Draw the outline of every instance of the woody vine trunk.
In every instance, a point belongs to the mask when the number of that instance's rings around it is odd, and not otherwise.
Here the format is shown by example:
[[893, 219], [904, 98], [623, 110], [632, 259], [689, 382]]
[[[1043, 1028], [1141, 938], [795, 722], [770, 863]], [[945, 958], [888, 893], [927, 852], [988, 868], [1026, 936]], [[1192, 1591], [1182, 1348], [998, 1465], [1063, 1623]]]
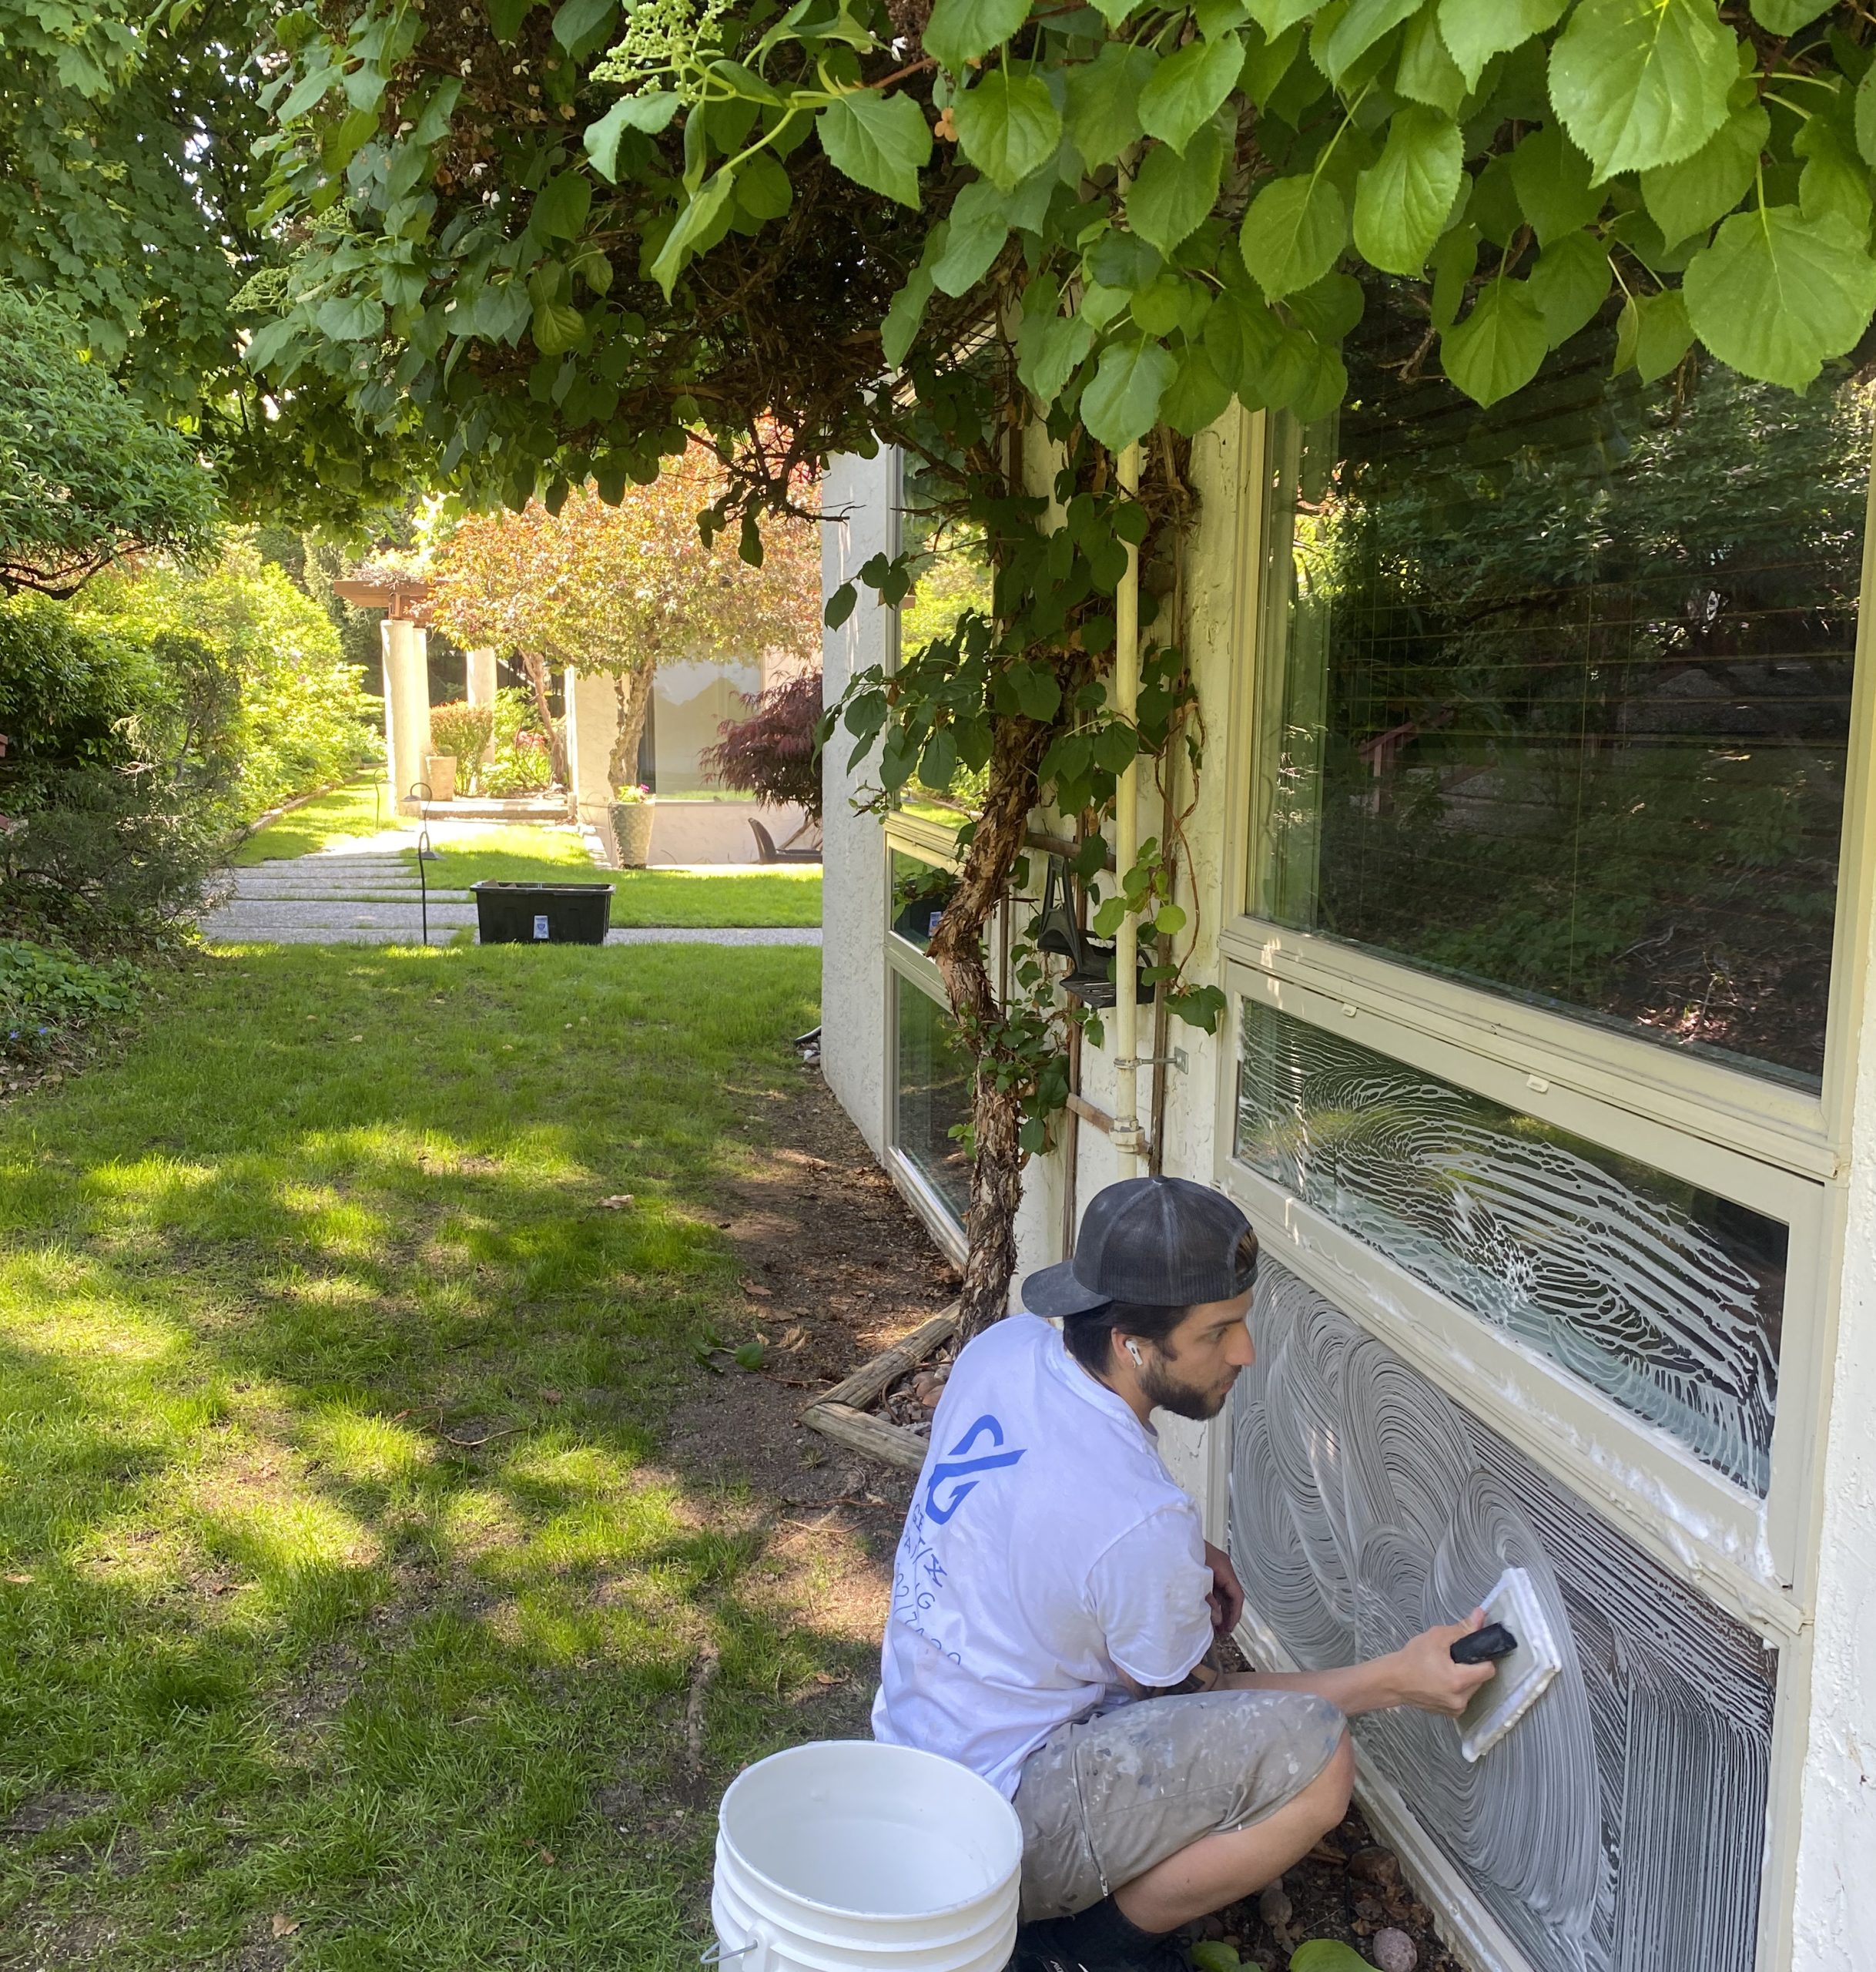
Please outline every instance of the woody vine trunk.
[[963, 1032], [977, 1056], [972, 1117], [975, 1136], [959, 1339], [965, 1341], [1003, 1316], [1016, 1260], [1014, 1217], [1021, 1196], [1023, 1153], [1019, 1144], [1023, 1082], [1021, 1068], [1003, 1058], [994, 1038], [1000, 1015], [987, 951], [987, 931], [992, 914], [1007, 890], [1038, 793], [1037, 767], [1053, 736], [1053, 728], [1026, 718], [998, 722], [981, 814], [963, 863], [957, 889], [942, 916], [929, 949]]

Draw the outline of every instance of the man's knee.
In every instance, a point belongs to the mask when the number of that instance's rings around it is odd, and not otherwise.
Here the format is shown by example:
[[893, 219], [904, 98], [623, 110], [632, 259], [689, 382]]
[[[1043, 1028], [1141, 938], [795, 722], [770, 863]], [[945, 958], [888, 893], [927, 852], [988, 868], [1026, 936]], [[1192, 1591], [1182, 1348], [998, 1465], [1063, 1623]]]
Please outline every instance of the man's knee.
[[1355, 1772], [1355, 1752], [1352, 1738], [1345, 1727], [1330, 1759], [1298, 1799], [1308, 1803], [1324, 1834], [1337, 1827], [1346, 1816], [1352, 1797]]

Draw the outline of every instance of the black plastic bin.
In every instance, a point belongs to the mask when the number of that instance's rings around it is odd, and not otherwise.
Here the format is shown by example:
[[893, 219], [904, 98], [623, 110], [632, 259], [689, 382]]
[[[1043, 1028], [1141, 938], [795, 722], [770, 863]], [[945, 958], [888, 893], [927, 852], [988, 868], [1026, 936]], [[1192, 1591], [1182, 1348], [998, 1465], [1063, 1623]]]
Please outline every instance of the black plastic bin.
[[480, 944], [548, 942], [601, 944], [608, 931], [613, 887], [608, 884], [503, 882], [483, 880], [471, 885], [477, 907], [478, 937]]

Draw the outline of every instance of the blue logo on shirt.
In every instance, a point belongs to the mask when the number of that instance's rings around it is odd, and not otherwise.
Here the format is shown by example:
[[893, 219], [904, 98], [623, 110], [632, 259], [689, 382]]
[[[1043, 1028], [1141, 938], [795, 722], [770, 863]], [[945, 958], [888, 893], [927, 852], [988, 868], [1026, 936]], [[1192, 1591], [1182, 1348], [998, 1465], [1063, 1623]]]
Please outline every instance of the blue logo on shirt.
[[[1012, 1466], [1024, 1455], [1023, 1448], [986, 1453], [973, 1457], [966, 1455], [986, 1436], [992, 1446], [1002, 1447], [1005, 1435], [999, 1420], [987, 1414], [973, 1424], [941, 1463], [933, 1468], [926, 1490], [926, 1504], [930, 1518], [940, 1525], [948, 1521], [980, 1481], [976, 1476], [997, 1468]], [[942, 1506], [939, 1504], [940, 1486], [950, 1487]]]

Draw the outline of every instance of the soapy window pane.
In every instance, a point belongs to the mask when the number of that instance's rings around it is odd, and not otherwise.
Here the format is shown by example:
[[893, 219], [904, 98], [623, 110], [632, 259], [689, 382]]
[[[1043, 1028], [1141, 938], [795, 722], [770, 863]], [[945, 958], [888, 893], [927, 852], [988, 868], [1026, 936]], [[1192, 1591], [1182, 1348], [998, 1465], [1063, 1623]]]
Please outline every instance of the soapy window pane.
[[1259, 854], [1249, 904], [1258, 914], [1809, 1088], [1818, 1085], [1823, 1059], [1870, 443], [1871, 391], [1839, 364], [1801, 398], [1703, 361], [1651, 385], [1610, 374], [1613, 330], [1606, 319], [1554, 351], [1533, 385], [1487, 411], [1462, 396], [1424, 357], [1425, 309], [1398, 283], [1375, 280], [1347, 349], [1351, 394], [1338, 414], [1305, 428], [1272, 427], [1265, 652], [1275, 660], [1259, 713]]
[[948, 1134], [953, 1128], [970, 1121], [972, 1071], [970, 1058], [957, 1040], [945, 1011], [904, 978], [896, 981], [897, 1016], [896, 1145], [932, 1188], [958, 1225], [963, 1225], [970, 1202], [970, 1160], [963, 1144]]
[[1754, 1493], [1767, 1489], [1788, 1232], [1779, 1221], [1264, 1005], [1244, 1002], [1234, 1155], [1463, 1309], [1542, 1353]]

